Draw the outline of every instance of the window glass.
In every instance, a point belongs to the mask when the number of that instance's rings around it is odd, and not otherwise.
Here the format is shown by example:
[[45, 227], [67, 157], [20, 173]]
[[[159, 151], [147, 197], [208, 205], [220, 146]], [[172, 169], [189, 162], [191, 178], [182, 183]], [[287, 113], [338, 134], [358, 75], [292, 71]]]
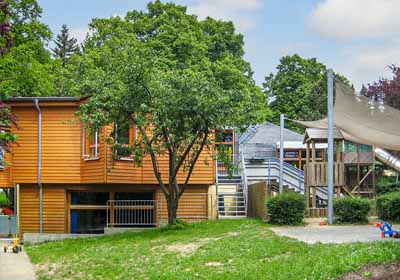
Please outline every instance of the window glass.
[[153, 193], [141, 193], [123, 192], [116, 192], [115, 195], [115, 200], [153, 200]]
[[109, 193], [107, 192], [71, 192], [71, 205], [106, 205], [106, 204], [109, 199]]
[[81, 233], [92, 234], [97, 234], [104, 233], [104, 229], [106, 226], [106, 210], [71, 210], [70, 217], [70, 225], [71, 233], [76, 233], [83, 234]]
[[93, 132], [86, 128], [84, 128], [83, 131], [85, 144], [84, 145], [84, 150], [83, 157], [86, 158], [96, 158], [99, 156], [100, 148], [100, 134], [97, 130]]
[[119, 123], [115, 125], [115, 139], [117, 144], [123, 145], [127, 145], [131, 144], [130, 125], [127, 123]]
[[3, 169], [4, 169], [4, 151], [1, 147], [0, 149], [0, 170]]

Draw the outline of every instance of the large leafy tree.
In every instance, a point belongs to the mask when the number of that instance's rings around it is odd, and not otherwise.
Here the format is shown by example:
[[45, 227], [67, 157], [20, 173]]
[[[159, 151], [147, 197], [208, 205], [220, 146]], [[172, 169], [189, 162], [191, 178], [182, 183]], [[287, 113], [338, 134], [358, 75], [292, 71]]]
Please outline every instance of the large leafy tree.
[[72, 54], [76, 53], [80, 51], [80, 47], [77, 43], [77, 39], [73, 37], [70, 37], [69, 32], [69, 31], [66, 25], [64, 24], [61, 29], [61, 33], [57, 35], [56, 39], [54, 41], [55, 47], [51, 49], [54, 57], [61, 60], [62, 62], [62, 66], [65, 67]]
[[6, 19], [12, 40], [12, 45], [2, 57], [0, 61], [0, 90], [2, 97], [17, 96], [27, 96], [54, 95], [55, 91], [53, 71], [57, 64], [52, 61], [49, 51], [45, 47], [51, 37], [51, 33], [47, 25], [40, 22], [42, 10], [35, 0], [3, 0], [1, 4], [7, 6], [7, 13], [0, 9], [0, 19]]
[[382, 78], [378, 81], [367, 85], [368, 86], [363, 86], [362, 93], [369, 97], [373, 98], [376, 101], [383, 102], [388, 105], [400, 110], [400, 67], [394, 65], [390, 65], [389, 68], [393, 74], [392, 78], [388, 79], [386, 78]]
[[[304, 120], [316, 120], [324, 117], [327, 113], [327, 67], [323, 64], [318, 62], [316, 58], [306, 59], [296, 54], [291, 56], [285, 56], [281, 58], [275, 74], [272, 73], [265, 78], [264, 86], [264, 90], [269, 100], [273, 115], [272, 119], [275, 123], [279, 124], [279, 115], [283, 113], [287, 117], [291, 119]], [[339, 80], [349, 85], [348, 80], [343, 76], [335, 73], [335, 79]], [[296, 130], [301, 130], [294, 124], [288, 121], [287, 126]]]
[[[170, 225], [176, 222], [179, 199], [189, 184], [194, 168], [202, 152], [211, 154], [214, 130], [232, 126], [242, 128], [249, 124], [258, 122], [265, 117], [266, 105], [263, 93], [255, 84], [250, 66], [243, 58], [243, 37], [235, 32], [233, 24], [208, 18], [200, 22], [195, 16], [187, 14], [185, 7], [169, 3], [165, 4], [158, 1], [148, 4], [148, 11], [129, 11], [124, 20], [118, 17], [106, 19], [94, 19], [90, 26], [92, 34], [86, 41], [83, 50], [83, 54], [72, 63], [78, 74], [71, 75], [77, 80], [69, 89], [77, 94], [91, 94], [89, 101], [81, 106], [82, 119], [92, 130], [114, 122], [135, 124], [141, 137], [130, 147], [139, 165], [145, 156], [151, 159], [154, 173], [159, 185], [165, 196], [168, 207], [168, 221]], [[160, 157], [168, 157], [169, 174], [162, 174], [159, 161]], [[178, 173], [184, 176], [184, 181], [177, 182]]]

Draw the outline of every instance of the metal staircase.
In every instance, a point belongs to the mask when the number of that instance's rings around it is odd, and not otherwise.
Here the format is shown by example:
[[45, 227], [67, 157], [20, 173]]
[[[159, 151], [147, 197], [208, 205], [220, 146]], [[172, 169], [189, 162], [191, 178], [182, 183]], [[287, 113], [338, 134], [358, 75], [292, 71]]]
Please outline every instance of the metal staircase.
[[[217, 180], [216, 184], [217, 186], [217, 199], [218, 215], [220, 219], [226, 219], [243, 218], [247, 217], [247, 179], [245, 176], [246, 173], [244, 169], [242, 169], [246, 167], [241, 163], [239, 170], [238, 170], [232, 174], [228, 174], [228, 173], [224, 167], [223, 163], [217, 161], [217, 172], [216, 176]], [[240, 162], [243, 163], [243, 155], [241, 154]]]

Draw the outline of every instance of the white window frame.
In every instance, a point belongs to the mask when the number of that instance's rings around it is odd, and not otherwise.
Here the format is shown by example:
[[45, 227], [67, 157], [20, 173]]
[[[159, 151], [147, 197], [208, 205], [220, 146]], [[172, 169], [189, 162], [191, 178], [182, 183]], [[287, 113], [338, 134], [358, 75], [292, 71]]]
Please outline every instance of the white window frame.
[[94, 139], [95, 143], [91, 145], [89, 145], [89, 149], [94, 148], [95, 152], [94, 156], [91, 156], [89, 152], [89, 155], [86, 150], [86, 141], [88, 141], [87, 137], [86, 136], [86, 127], [83, 127], [82, 130], [82, 158], [85, 160], [95, 160], [99, 159], [100, 153], [100, 148], [99, 133], [97, 129], [94, 133]]

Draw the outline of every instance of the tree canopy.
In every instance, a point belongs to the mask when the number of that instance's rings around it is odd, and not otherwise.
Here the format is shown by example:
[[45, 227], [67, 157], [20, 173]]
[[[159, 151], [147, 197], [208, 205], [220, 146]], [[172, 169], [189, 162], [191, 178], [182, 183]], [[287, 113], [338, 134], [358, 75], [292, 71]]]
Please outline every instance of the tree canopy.
[[[327, 67], [315, 58], [306, 59], [296, 54], [295, 55], [282, 57], [279, 64], [276, 68], [277, 72], [266, 77], [263, 85], [265, 93], [270, 102], [270, 106], [272, 111], [272, 121], [279, 124], [279, 116], [282, 112], [287, 117], [291, 119], [306, 120], [315, 120], [323, 118], [327, 113]], [[342, 75], [335, 73], [335, 79], [343, 82], [349, 84], [348, 80]], [[297, 126], [290, 122], [286, 125], [293, 129], [300, 130]]]
[[0, 45], [8, 45], [8, 51], [4, 52], [0, 61], [0, 94], [3, 99], [12, 96], [27, 96], [54, 95], [56, 91], [55, 89], [53, 72], [56, 65], [51, 59], [50, 52], [45, 48], [51, 37], [51, 33], [47, 25], [40, 22], [42, 10], [36, 0], [2, 0], [0, 3], [2, 9], [0, 9], [0, 19], [10, 32], [8, 36], [11, 40], [7, 39], [7, 44], [3, 38], [0, 41]]
[[77, 39], [73, 37], [70, 37], [69, 32], [69, 30], [65, 24], [62, 26], [60, 34], [59, 33], [54, 41], [55, 47], [51, 49], [53, 53], [53, 55], [56, 59], [60, 59], [62, 62], [62, 66], [65, 67], [72, 54], [76, 53], [80, 51], [80, 48], [77, 42]]
[[392, 72], [393, 76], [389, 79], [385, 78], [382, 78], [375, 82], [365, 85], [361, 91], [361, 92], [367, 96], [372, 98], [376, 101], [383, 102], [388, 105], [400, 110], [400, 67], [394, 65], [390, 65], [389, 68]]
[[[107, 19], [94, 19], [90, 25], [92, 35], [88, 37], [83, 47], [82, 56], [71, 62], [69, 67], [77, 71], [73, 76], [76, 81], [70, 90], [82, 95], [92, 95], [81, 108], [82, 120], [93, 129], [115, 122], [120, 123], [130, 123], [136, 126], [142, 137], [132, 145], [132, 151], [138, 164], [144, 156], [149, 156], [152, 161], [154, 173], [167, 200], [169, 215], [169, 223], [175, 223], [179, 199], [189, 182], [195, 165], [201, 152], [212, 149], [213, 134], [214, 130], [229, 127], [243, 128], [252, 123], [257, 123], [265, 118], [267, 107], [263, 93], [255, 84], [250, 66], [243, 58], [243, 37], [235, 32], [233, 24], [208, 18], [201, 22], [195, 16], [187, 14], [184, 6], [157, 1], [148, 5], [148, 11], [129, 11], [125, 18], [115, 17]], [[168, 156], [169, 168], [168, 180], [164, 180], [160, 173], [158, 156]], [[186, 178], [184, 184], [178, 184], [177, 175], [179, 170], [184, 170]]]

